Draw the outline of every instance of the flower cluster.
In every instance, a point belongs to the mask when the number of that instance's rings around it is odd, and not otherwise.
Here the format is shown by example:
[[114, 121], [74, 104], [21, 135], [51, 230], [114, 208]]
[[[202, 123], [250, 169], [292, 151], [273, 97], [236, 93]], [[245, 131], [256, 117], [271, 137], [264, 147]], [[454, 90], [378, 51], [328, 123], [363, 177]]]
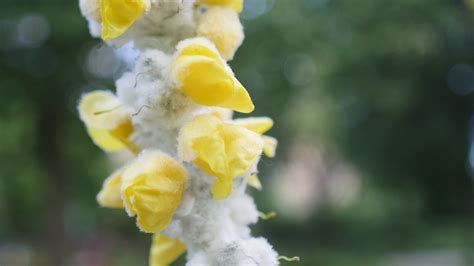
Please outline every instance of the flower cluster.
[[278, 265], [277, 254], [264, 238], [252, 238], [248, 226], [258, 221], [258, 213], [252, 198], [245, 193], [246, 184], [262, 189], [257, 174], [257, 164], [262, 154], [273, 158], [277, 144], [276, 139], [263, 134], [273, 127], [273, 121], [268, 117], [232, 119], [233, 112], [250, 113], [255, 109], [248, 92], [235, 76], [227, 62], [232, 59], [244, 36], [238, 14], [243, 9], [243, 0], [80, 0], [81, 11], [88, 21], [92, 35], [102, 38], [108, 44], [115, 47], [122, 46], [120, 53], [137, 53], [138, 57], [129, 66], [129, 71], [116, 81], [116, 93], [108, 91], [94, 91], [83, 94], [79, 104], [80, 119], [85, 123], [89, 135], [95, 144], [108, 153], [127, 149], [137, 157], [110, 175], [96, 198], [102, 207], [125, 209], [129, 217], [135, 217], [137, 226], [141, 231], [154, 234], [150, 256], [150, 265], [168, 265], [187, 250], [188, 265]]

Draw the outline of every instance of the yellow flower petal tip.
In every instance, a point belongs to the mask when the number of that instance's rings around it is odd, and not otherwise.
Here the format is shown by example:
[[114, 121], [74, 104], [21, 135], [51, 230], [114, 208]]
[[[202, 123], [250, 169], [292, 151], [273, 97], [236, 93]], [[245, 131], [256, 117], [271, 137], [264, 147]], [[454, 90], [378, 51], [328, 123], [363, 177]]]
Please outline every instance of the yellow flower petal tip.
[[143, 232], [152, 233], [156, 233], [163, 230], [167, 227], [180, 203], [187, 178], [187, 174], [185, 170], [179, 163], [169, 156], [161, 152], [155, 151], [145, 151], [136, 158], [125, 170], [122, 176], [121, 196], [123, 200], [125, 208], [130, 217], [137, 216], [137, 225]]
[[227, 123], [212, 115], [200, 115], [195, 117], [182, 128], [178, 137], [179, 147], [179, 152], [182, 158], [187, 161], [192, 161], [195, 165], [208, 174], [216, 178], [212, 188], [212, 192], [214, 199], [222, 199], [226, 198], [231, 194], [232, 190], [233, 179], [243, 175], [250, 170], [261, 154], [263, 149], [264, 143], [259, 135], [243, 127]]
[[265, 144], [263, 148], [263, 152], [267, 157], [272, 158], [275, 156], [278, 143], [277, 139], [273, 137], [267, 136], [262, 136], [262, 138], [265, 143]]
[[240, 13], [243, 9], [244, 0], [197, 0], [198, 4], [210, 6], [217, 6], [226, 7], [231, 9], [235, 12]]
[[233, 123], [237, 125], [242, 126], [256, 133], [262, 134], [266, 132], [272, 128], [274, 124], [273, 120], [271, 118], [265, 117], [252, 117], [250, 118], [245, 118], [237, 119], [233, 120]]
[[227, 108], [244, 113], [248, 113], [254, 111], [254, 106], [250, 97], [247, 91], [235, 77], [230, 68], [220, 56], [214, 45], [208, 40], [204, 38], [194, 38], [183, 41], [179, 44], [173, 61], [170, 68], [170, 75], [179, 90], [180, 90], [192, 100], [197, 103], [206, 106]]
[[197, 29], [197, 35], [204, 37], [213, 42], [223, 58], [227, 60], [232, 60], [237, 49], [243, 43], [244, 35], [243, 28], [238, 16], [234, 11], [228, 8], [220, 7], [211, 7], [199, 18]]
[[94, 91], [84, 95], [79, 104], [79, 112], [81, 120], [85, 123], [88, 132], [94, 143], [106, 152], [112, 152], [121, 150], [127, 148], [133, 152], [136, 153], [138, 149], [129, 139], [134, 130], [130, 116], [115, 95], [108, 91]]
[[257, 175], [250, 175], [247, 179], [247, 184], [252, 187], [253, 187], [258, 190], [262, 190], [262, 185]]
[[[265, 133], [273, 127], [274, 123], [272, 119], [267, 117], [253, 117], [249, 118], [236, 119], [231, 122], [232, 123], [246, 128], [256, 133], [261, 134]], [[263, 148], [263, 152], [266, 156], [271, 158], [275, 156], [276, 150], [278, 143], [277, 139], [269, 136], [262, 135], [261, 137], [265, 144]]]
[[184, 243], [176, 239], [169, 238], [163, 235], [159, 234], [155, 234], [153, 237], [152, 244], [150, 251], [149, 264], [151, 266], [166, 266], [172, 263], [180, 256], [186, 251], [186, 247]]
[[103, 186], [101, 190], [97, 196], [97, 200], [100, 206], [108, 208], [123, 208], [123, 203], [120, 192], [122, 181], [122, 175], [124, 171], [124, 168], [121, 168], [108, 177], [104, 182]]
[[150, 0], [100, 0], [100, 14], [102, 22], [102, 40], [111, 40], [120, 36], [121, 35], [150, 8]]

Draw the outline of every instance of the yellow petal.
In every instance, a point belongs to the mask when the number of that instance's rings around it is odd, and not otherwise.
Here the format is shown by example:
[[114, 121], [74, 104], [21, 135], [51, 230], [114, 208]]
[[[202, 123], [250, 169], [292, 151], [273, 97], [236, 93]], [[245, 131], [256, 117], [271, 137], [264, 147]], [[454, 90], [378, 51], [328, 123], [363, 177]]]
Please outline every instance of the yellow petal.
[[259, 135], [242, 127], [228, 124], [223, 127], [221, 134], [225, 142], [226, 153], [230, 175], [234, 177], [240, 176], [246, 173], [251, 168], [262, 152], [263, 148], [263, 143]]
[[251, 113], [255, 108], [255, 107], [247, 91], [241, 84], [238, 80], [234, 78], [234, 93], [231, 98], [219, 105], [219, 106], [232, 109], [239, 112], [244, 113]]
[[237, 119], [233, 120], [233, 123], [237, 125], [242, 126], [256, 133], [262, 134], [266, 132], [272, 128], [274, 124], [272, 119], [267, 117], [253, 117], [249, 118], [245, 118]]
[[239, 13], [242, 11], [243, 7], [243, 1], [245, 0], [198, 0], [199, 5], [200, 4], [212, 6], [221, 6], [230, 8], [235, 12]]
[[176, 239], [169, 238], [163, 235], [159, 234], [155, 234], [153, 237], [152, 244], [150, 252], [149, 263], [150, 266], [166, 266], [172, 263], [180, 256], [186, 251], [186, 247], [184, 243]]
[[116, 96], [110, 92], [106, 91], [96, 91], [85, 94], [82, 98], [79, 105], [79, 112], [81, 119], [85, 124], [88, 132], [94, 143], [105, 151], [110, 152], [118, 151], [127, 148], [134, 153], [138, 153], [138, 149], [129, 139], [134, 130], [130, 116], [125, 109]]
[[218, 134], [217, 132], [212, 132], [213, 136], [205, 137], [200, 139], [196, 139], [193, 143], [193, 149], [196, 154], [197, 158], [193, 162], [200, 168], [208, 174], [213, 175], [219, 177], [227, 177], [229, 174], [229, 166], [227, 157], [225, 149], [226, 149], [224, 141]]
[[116, 128], [116, 127], [131, 118], [117, 97], [109, 91], [94, 91], [84, 94], [81, 99], [78, 107], [81, 120], [85, 123], [88, 128], [103, 129], [107, 129], [111, 130]]
[[94, 143], [103, 150], [107, 152], [114, 152], [119, 151], [127, 147], [123, 142], [116, 138], [111, 134], [109, 130], [99, 130], [91, 128], [87, 129], [89, 135]]
[[232, 178], [227, 177], [225, 178], [217, 178], [214, 183], [212, 187], [212, 191], [213, 197], [216, 200], [221, 200], [226, 198], [229, 197], [232, 192], [233, 188], [233, 185]]
[[195, 38], [182, 41], [178, 46], [176, 54], [170, 68], [170, 75], [179, 90], [189, 97], [195, 102], [204, 106], [221, 107], [232, 109], [239, 112], [248, 113], [254, 110], [254, 106], [248, 93], [239, 81], [235, 78], [233, 73], [223, 60], [217, 53], [212, 43], [203, 38]]
[[269, 136], [265, 136], [265, 135], [261, 137], [263, 139], [265, 143], [263, 148], [263, 152], [267, 157], [272, 158], [275, 156], [276, 150], [278, 143], [277, 139]]
[[122, 176], [123, 182], [121, 188], [121, 193], [125, 208], [129, 216], [137, 216], [137, 225], [143, 232], [152, 233], [160, 232], [167, 227], [180, 203], [187, 176], [185, 169], [171, 157], [163, 153], [155, 151], [149, 151], [143, 153], [131, 164], [127, 167]]
[[234, 93], [234, 83], [232, 78], [219, 61], [208, 57], [200, 56], [189, 56], [178, 58], [173, 66], [180, 71], [176, 72], [176, 74], [181, 86], [180, 85], [181, 91], [189, 97], [195, 102], [207, 106], [217, 106], [226, 101], [230, 100]]
[[195, 117], [186, 124], [181, 130], [178, 138], [179, 142], [178, 150], [182, 158], [186, 161], [190, 161], [195, 160], [197, 156], [194, 150], [194, 143], [196, 140], [208, 138], [216, 135], [219, 129], [218, 128], [222, 126], [220, 120], [216, 118], [212, 119], [205, 115], [201, 115]]
[[137, 154], [140, 150], [128, 139], [133, 132], [133, 127], [130, 121], [118, 126], [115, 130], [99, 130], [92, 128], [88, 128], [87, 131], [93, 142], [99, 147], [103, 150], [107, 152], [114, 152], [122, 150], [128, 148], [132, 153]]
[[223, 58], [230, 61], [234, 56], [236, 49], [241, 45], [244, 38], [243, 28], [238, 16], [234, 11], [228, 8], [220, 7], [211, 7], [201, 17], [198, 22], [197, 31], [197, 35], [204, 37], [213, 42]]
[[241, 176], [250, 170], [261, 154], [264, 144], [260, 135], [250, 131], [243, 127], [227, 123], [212, 115], [200, 115], [195, 117], [183, 127], [178, 138], [180, 155], [186, 161], [192, 161], [198, 167], [209, 175], [216, 177], [212, 190], [213, 195], [215, 199], [223, 199], [229, 196], [232, 191], [232, 180], [236, 177]]
[[136, 145], [135, 145], [130, 141], [130, 137], [134, 130], [131, 120], [127, 120], [127, 121], [123, 123], [112, 131], [110, 131], [112, 136], [113, 136], [118, 140], [122, 142], [132, 153], [137, 154], [138, 154], [139, 150]]
[[100, 0], [100, 13], [102, 21], [102, 40], [110, 40], [120, 36], [137, 20], [149, 9], [150, 5], [149, 0]]
[[262, 190], [262, 185], [257, 175], [250, 175], [247, 179], [247, 184], [257, 189], [258, 190]]
[[97, 200], [100, 206], [110, 208], [123, 208], [123, 202], [121, 198], [120, 190], [122, 182], [122, 175], [124, 171], [124, 167], [116, 171], [105, 180], [103, 186], [101, 190], [97, 196]]

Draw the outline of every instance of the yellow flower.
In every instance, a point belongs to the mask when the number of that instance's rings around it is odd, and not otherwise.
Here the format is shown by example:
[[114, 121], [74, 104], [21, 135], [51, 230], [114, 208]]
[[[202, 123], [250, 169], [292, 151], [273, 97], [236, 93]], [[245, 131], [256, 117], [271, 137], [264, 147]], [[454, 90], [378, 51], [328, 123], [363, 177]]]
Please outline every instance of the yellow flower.
[[79, 106], [79, 112], [81, 120], [86, 124], [87, 131], [95, 144], [107, 152], [111, 152], [120, 150], [127, 148], [136, 154], [138, 148], [128, 139], [133, 132], [133, 126], [129, 115], [116, 96], [108, 91], [94, 91], [84, 95], [81, 100]]
[[187, 179], [187, 174], [184, 168], [171, 157], [161, 152], [155, 151], [149, 151], [143, 153], [133, 162], [126, 168], [122, 176], [121, 194], [126, 210], [130, 217], [137, 216], [137, 226], [144, 232], [151, 233], [156, 233], [161, 231], [167, 227], [180, 203], [181, 199]]
[[244, 38], [243, 28], [238, 16], [235, 12], [228, 8], [218, 7], [211, 7], [205, 12], [199, 20], [197, 28], [197, 35], [204, 37], [213, 42], [224, 59], [229, 60], [233, 59], [236, 49], [241, 45]]
[[118, 37], [121, 35], [136, 21], [150, 8], [150, 0], [100, 0], [100, 14], [102, 22], [102, 40], [110, 40]]
[[239, 13], [242, 11], [243, 7], [243, 1], [245, 0], [197, 0], [198, 4], [213, 6], [221, 6], [230, 8], [234, 11], [238, 13]]
[[177, 259], [181, 255], [186, 251], [186, 247], [184, 243], [176, 239], [169, 238], [163, 235], [159, 234], [155, 234], [153, 237], [152, 244], [150, 252], [149, 263], [150, 266], [165, 266], [169, 265]]
[[191, 161], [203, 171], [212, 176], [216, 177], [212, 189], [214, 199], [223, 199], [229, 196], [232, 191], [232, 184], [233, 178], [243, 175], [250, 170], [259, 157], [262, 152], [263, 146], [263, 142], [258, 134], [239, 126], [227, 123], [212, 115], [200, 115], [195, 117], [182, 128], [179, 137], [179, 152], [183, 159], [187, 161]]
[[178, 45], [178, 50], [170, 69], [171, 78], [179, 89], [196, 103], [207, 106], [215, 106], [227, 108], [244, 113], [248, 113], [254, 111], [254, 106], [248, 93], [241, 83], [237, 80], [229, 67], [221, 57], [212, 43], [203, 38], [196, 38], [187, 40]]
[[[244, 127], [256, 133], [261, 134], [265, 133], [273, 127], [273, 119], [266, 117], [255, 117], [251, 118], [245, 118], [232, 120], [234, 124]], [[269, 157], [274, 157], [276, 149], [278, 142], [275, 138], [268, 136], [262, 135], [261, 137], [265, 144], [263, 148], [264, 154]]]
[[122, 175], [124, 171], [124, 168], [120, 168], [107, 178], [104, 182], [103, 186], [101, 190], [97, 196], [97, 200], [100, 206], [110, 208], [123, 208], [123, 203], [120, 192], [122, 181]]

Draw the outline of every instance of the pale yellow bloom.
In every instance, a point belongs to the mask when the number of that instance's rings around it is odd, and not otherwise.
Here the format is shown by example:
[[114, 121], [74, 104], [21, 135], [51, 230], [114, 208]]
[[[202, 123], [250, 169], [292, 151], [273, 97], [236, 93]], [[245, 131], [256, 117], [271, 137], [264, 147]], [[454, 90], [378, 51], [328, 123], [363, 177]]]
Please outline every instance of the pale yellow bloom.
[[[256, 133], [261, 134], [265, 133], [272, 128], [274, 123], [272, 119], [267, 117], [251, 117], [253, 118], [248, 118], [236, 119], [232, 121], [235, 124], [246, 128]], [[264, 154], [269, 157], [274, 157], [276, 149], [278, 142], [275, 138], [268, 136], [262, 135], [261, 137], [265, 144], [263, 148]]]
[[263, 146], [263, 141], [259, 135], [243, 127], [227, 123], [212, 115], [199, 115], [194, 118], [183, 127], [178, 138], [179, 142], [179, 151], [182, 157], [186, 160], [191, 161], [203, 171], [212, 176], [216, 177], [212, 189], [214, 199], [223, 199], [229, 196], [232, 191], [232, 182], [235, 177], [241, 176], [250, 170], [259, 157], [262, 152]]
[[240, 13], [241, 12], [243, 8], [243, 4], [244, 0], [198, 0], [197, 2], [200, 4], [211, 6], [219, 6], [231, 8], [234, 11], [238, 13]]
[[149, 260], [149, 266], [166, 266], [172, 263], [181, 255], [186, 251], [186, 247], [184, 243], [176, 239], [169, 238], [163, 235], [159, 234], [155, 234], [153, 237]]
[[121, 193], [125, 208], [130, 217], [137, 216], [137, 226], [144, 232], [151, 233], [156, 233], [163, 230], [167, 227], [180, 203], [185, 184], [187, 180], [187, 174], [184, 168], [171, 157], [161, 152], [155, 151], [148, 151], [139, 155], [125, 170], [122, 176], [122, 180]]
[[171, 66], [170, 73], [171, 77], [181, 91], [195, 102], [202, 105], [209, 106], [215, 106], [227, 108], [244, 113], [248, 113], [254, 111], [254, 106], [248, 92], [236, 78], [225, 62], [220, 56], [213, 44], [204, 38], [196, 38], [184, 42], [180, 45]]
[[262, 190], [262, 185], [257, 175], [255, 173], [254, 175], [250, 175], [247, 179], [247, 184], [259, 190]]
[[79, 112], [81, 120], [85, 123], [88, 132], [94, 143], [105, 151], [110, 152], [121, 150], [127, 148], [133, 152], [137, 153], [137, 147], [128, 139], [133, 132], [133, 127], [130, 116], [115, 95], [108, 91], [94, 91], [84, 95], [81, 100], [79, 106]]
[[105, 180], [102, 188], [100, 192], [98, 193], [97, 198], [98, 203], [103, 207], [112, 208], [123, 208], [123, 203], [120, 192], [122, 181], [122, 175], [124, 171], [124, 168], [120, 168], [111, 175]]
[[102, 22], [102, 40], [110, 40], [118, 37], [121, 35], [136, 21], [150, 8], [150, 0], [100, 0], [100, 14]]
[[232, 60], [238, 47], [241, 45], [244, 38], [243, 28], [238, 16], [234, 11], [228, 8], [220, 7], [211, 7], [206, 11], [198, 21], [197, 32], [198, 35], [206, 38], [213, 42], [223, 58], [227, 60]]
[[272, 119], [267, 117], [251, 117], [249, 118], [245, 118], [235, 119], [234, 118], [233, 123], [237, 125], [242, 126], [254, 132], [261, 134], [265, 133], [273, 127], [274, 123]]
[[272, 158], [275, 156], [276, 150], [278, 143], [277, 139], [273, 137], [264, 135], [262, 137], [265, 143], [263, 150], [263, 152], [267, 157]]

